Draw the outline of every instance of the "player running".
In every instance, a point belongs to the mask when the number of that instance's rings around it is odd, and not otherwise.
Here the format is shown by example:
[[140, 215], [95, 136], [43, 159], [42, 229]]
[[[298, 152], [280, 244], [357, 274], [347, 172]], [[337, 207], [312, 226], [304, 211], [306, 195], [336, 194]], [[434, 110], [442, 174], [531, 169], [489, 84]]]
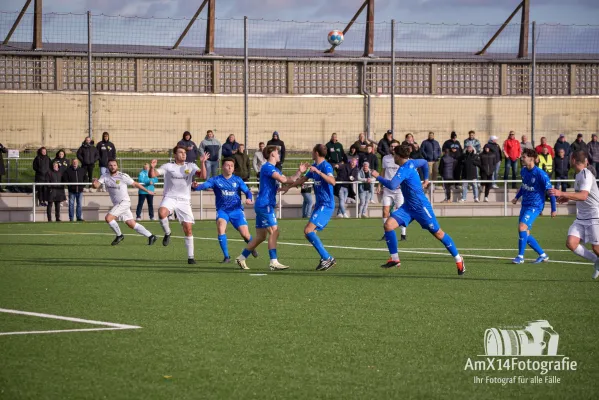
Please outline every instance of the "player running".
[[[244, 193], [246, 197], [245, 204], [249, 206], [253, 204], [252, 192], [240, 177], [233, 175], [235, 160], [231, 158], [225, 158], [222, 162], [222, 174], [208, 179], [207, 181], [201, 184], [193, 183], [192, 188], [196, 191], [200, 191], [209, 189], [213, 189], [216, 199], [216, 211], [217, 209], [216, 223], [219, 243], [224, 256], [222, 263], [230, 263], [231, 259], [229, 253], [226, 232], [227, 225], [230, 221], [233, 226], [240, 234], [247, 244], [253, 239], [250, 234], [241, 199], [240, 192]], [[255, 257], [259, 257], [255, 249], [251, 254]]]
[[[550, 189], [550, 194], [557, 197], [560, 203], [565, 203], [569, 200], [576, 201], [576, 208], [577, 210], [576, 219], [569, 229], [566, 245], [573, 253], [594, 263], [595, 270], [592, 278], [596, 280], [599, 276], [599, 191], [594, 174], [587, 167], [588, 161], [585, 151], [575, 151], [571, 157], [571, 165], [573, 165], [577, 173], [575, 179], [575, 193], [563, 192], [557, 189]], [[580, 242], [592, 244], [593, 253], [590, 251]]]
[[[408, 159], [413, 148], [409, 145], [400, 145], [394, 149], [394, 161], [399, 167], [397, 172], [391, 181], [382, 177], [376, 171], [372, 172], [373, 176], [388, 189], [393, 190], [400, 188], [405, 201], [399, 209], [392, 213], [385, 223], [384, 227], [386, 240], [391, 257], [386, 263], [380, 266], [386, 268], [399, 267], [401, 263], [398, 254], [398, 244], [395, 229], [400, 226], [406, 227], [415, 219], [423, 229], [427, 230], [442, 243], [454, 258], [456, 263], [458, 275], [463, 275], [465, 271], [465, 264], [450, 236], [441, 230], [429, 201], [422, 190], [427, 187], [429, 183], [428, 178], [429, 174], [427, 161], [422, 159], [414, 160]], [[417, 168], [422, 168], [425, 183], [421, 184]]]
[[164, 191], [163, 198], [158, 211], [160, 224], [164, 231], [163, 246], [168, 246], [170, 242], [171, 231], [169, 225], [168, 217], [173, 211], [181, 224], [185, 235], [185, 245], [187, 250], [188, 260], [188, 264], [196, 264], [194, 257], [194, 243], [193, 239], [192, 226], [195, 222], [191, 207], [191, 187], [194, 177], [198, 177], [202, 179], [206, 178], [205, 162], [211, 154], [205, 153], [200, 159], [202, 165], [201, 169], [194, 163], [186, 163], [186, 149], [181, 146], [176, 146], [173, 150], [175, 162], [164, 164], [156, 169], [157, 160], [152, 160], [148, 174], [151, 179], [160, 175], [164, 176]]
[[240, 268], [245, 270], [249, 269], [246, 263], [247, 258], [268, 236], [268, 243], [270, 262], [269, 266], [271, 270], [284, 270], [290, 268], [278, 262], [276, 246], [279, 233], [275, 212], [276, 200], [276, 196], [278, 188], [278, 183], [285, 184], [290, 184], [296, 181], [301, 175], [307, 171], [308, 165], [302, 163], [296, 173], [291, 177], [284, 176], [280, 170], [274, 166], [280, 161], [280, 157], [277, 146], [268, 145], [263, 152], [264, 157], [267, 161], [263, 164], [260, 170], [260, 188], [254, 208], [256, 213], [256, 236], [248, 244], [236, 261]]
[[107, 189], [114, 207], [105, 215], [105, 220], [111, 228], [116, 233], [116, 238], [112, 241], [111, 245], [115, 246], [124, 240], [124, 236], [121, 231], [117, 221], [120, 218], [125, 221], [126, 225], [140, 234], [148, 238], [148, 245], [153, 245], [157, 238], [143, 226], [136, 222], [131, 211], [131, 201], [126, 187], [129, 185], [153, 195], [154, 193], [148, 190], [140, 184], [136, 182], [128, 175], [118, 171], [118, 165], [116, 160], [112, 159], [107, 162], [108, 173], [103, 174], [99, 179], [94, 179], [92, 185], [95, 190], [102, 186]]
[[[538, 258], [533, 263], [547, 262], [549, 258], [533, 236], [529, 233], [536, 218], [543, 212], [545, 204], [545, 196], [547, 191], [552, 188], [549, 177], [546, 172], [535, 165], [537, 155], [534, 149], [524, 149], [522, 153], [521, 159], [523, 167], [521, 171], [522, 185], [512, 201], [516, 205], [520, 197], [523, 197], [519, 220], [519, 227], [518, 256], [513, 259], [511, 263], [520, 264], [524, 263], [524, 254], [527, 243], [538, 254]], [[553, 194], [550, 198], [551, 202], [551, 218], [556, 217], [556, 199]]]
[[[383, 226], [391, 214], [391, 209], [393, 206], [396, 210], [405, 202], [400, 188], [395, 190], [391, 190], [383, 186], [382, 188]], [[399, 141], [393, 140], [390, 146], [391, 154], [385, 155], [382, 159], [383, 177], [388, 180], [392, 180], [396, 173], [399, 167], [394, 160], [394, 149], [400, 145]], [[403, 226], [400, 227], [401, 232], [400, 241], [404, 241], [408, 239], [406, 234], [407, 228]], [[384, 235], [382, 236], [381, 241], [386, 239]]]
[[330, 220], [334, 212], [335, 207], [335, 203], [333, 191], [336, 181], [333, 175], [333, 168], [325, 159], [327, 152], [326, 146], [322, 144], [318, 144], [313, 148], [312, 157], [315, 162], [310, 168], [310, 170], [305, 176], [301, 177], [291, 185], [287, 185], [283, 191], [285, 192], [290, 188], [294, 186], [300, 186], [310, 179], [314, 179], [314, 187], [316, 199], [316, 203], [312, 214], [309, 221], [304, 230], [305, 237], [312, 244], [319, 254], [321, 258], [316, 270], [319, 271], [326, 270], [332, 267], [336, 264], [336, 260], [327, 252], [316, 232], [324, 229]]

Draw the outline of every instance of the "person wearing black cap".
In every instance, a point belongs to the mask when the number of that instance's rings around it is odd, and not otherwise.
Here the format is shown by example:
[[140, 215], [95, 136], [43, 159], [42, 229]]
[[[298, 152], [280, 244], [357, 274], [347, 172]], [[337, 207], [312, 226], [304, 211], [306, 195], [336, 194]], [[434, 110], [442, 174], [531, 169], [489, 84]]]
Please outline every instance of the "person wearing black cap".
[[276, 168], [277, 168], [282, 171], [285, 158], [286, 151], [284, 141], [280, 140], [280, 136], [278, 132], [274, 131], [272, 135], [272, 139], [267, 142], [267, 146], [277, 146], [280, 157], [280, 161], [276, 164]]
[[457, 159], [458, 158], [462, 155], [463, 149], [458, 139], [457, 141], [457, 135], [455, 131], [451, 131], [451, 137], [449, 140], [445, 141], [442, 147], [442, 152], [445, 153], [445, 149], [449, 148], [451, 150], [452, 147], [457, 149], [454, 153], [452, 150], [451, 155], [453, 156]]
[[570, 148], [570, 152], [571, 154], [577, 151], [583, 151], [587, 153], [588, 155], [588, 148], [587, 144], [583, 141], [583, 137], [582, 133], [579, 133], [576, 140], [571, 144]]
[[597, 133], [592, 135], [592, 140], [587, 145], [588, 149], [587, 154], [588, 152], [588, 161], [594, 166], [596, 171], [599, 171], [598, 166], [599, 168], [599, 144], [598, 137]]
[[569, 160], [570, 150], [570, 144], [566, 141], [565, 134], [560, 134], [554, 146], [554, 154], [557, 155], [560, 149], [564, 149], [565, 158]]

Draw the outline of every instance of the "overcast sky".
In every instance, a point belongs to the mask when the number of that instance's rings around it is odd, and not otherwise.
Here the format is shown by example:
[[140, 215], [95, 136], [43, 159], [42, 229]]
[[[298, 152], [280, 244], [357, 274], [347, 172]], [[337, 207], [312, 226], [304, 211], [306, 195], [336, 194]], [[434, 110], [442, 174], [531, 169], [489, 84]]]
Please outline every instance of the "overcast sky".
[[[376, 0], [376, 21], [385, 21], [394, 18], [398, 21], [411, 22], [495, 24], [502, 22], [518, 4], [520, 0]], [[364, 0], [216, 0], [217, 18], [242, 17], [307, 21], [346, 21], [353, 15]], [[202, 0], [44, 0], [44, 12], [68, 12], [79, 13], [89, 10], [95, 13], [103, 13], [113, 15], [171, 17], [191, 17]], [[599, 20], [599, 0], [531, 0], [531, 21], [570, 24], [597, 24]], [[19, 11], [26, 0], [1, 0], [0, 11]]]

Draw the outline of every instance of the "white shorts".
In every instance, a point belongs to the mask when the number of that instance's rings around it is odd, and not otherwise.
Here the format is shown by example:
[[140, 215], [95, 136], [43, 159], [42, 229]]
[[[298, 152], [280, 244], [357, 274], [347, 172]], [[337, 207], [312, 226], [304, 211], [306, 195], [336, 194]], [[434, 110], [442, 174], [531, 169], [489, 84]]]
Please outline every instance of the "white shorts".
[[122, 221], [126, 221], [134, 219], [133, 215], [131, 211], [131, 202], [121, 202], [113, 207], [108, 213], [112, 215], [118, 219]]
[[190, 200], [179, 199], [164, 197], [159, 207], [164, 207], [168, 209], [172, 213], [174, 211], [179, 222], [195, 223]]
[[382, 205], [385, 206], [390, 206], [395, 205], [395, 208], [399, 208], [404, 202], [403, 196], [400, 190], [396, 193], [385, 190], [383, 190], [382, 199]]
[[589, 243], [593, 245], [599, 245], [599, 224], [591, 224], [589, 225], [580, 223], [579, 221], [575, 221], [570, 227], [568, 232], [568, 236], [574, 236], [580, 238], [583, 243]]

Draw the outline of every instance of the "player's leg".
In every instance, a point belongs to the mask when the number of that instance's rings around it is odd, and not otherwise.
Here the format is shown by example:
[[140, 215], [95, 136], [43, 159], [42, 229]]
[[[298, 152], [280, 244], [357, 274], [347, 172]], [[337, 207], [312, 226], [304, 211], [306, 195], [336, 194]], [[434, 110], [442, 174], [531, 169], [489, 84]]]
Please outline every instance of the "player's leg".
[[333, 214], [334, 209], [330, 208], [320, 207], [314, 211], [310, 218], [310, 222], [305, 227], [304, 232], [306, 239], [312, 244], [319, 254], [321, 258], [316, 270], [327, 270], [336, 264], [336, 260], [327, 252], [316, 232], [325, 228]]
[[148, 245], [153, 245], [156, 241], [157, 239], [155, 235], [154, 235], [142, 225], [136, 222], [136, 221], [131, 214], [130, 218], [126, 217], [125, 218], [125, 224], [135, 231], [141, 235], [142, 235], [147, 238], [148, 238]]
[[[599, 276], [599, 227], [596, 225], [585, 226], [574, 222], [568, 231], [568, 235], [566, 243], [567, 248], [571, 250], [575, 254], [588, 260], [594, 263], [595, 270], [592, 277], [596, 280]], [[591, 243], [593, 251], [589, 251], [582, 243]]]
[[[404, 200], [403, 195], [399, 190], [393, 197], [392, 199], [392, 203], [393, 203], [396, 209], [398, 209], [404, 204]], [[405, 226], [400, 226], [400, 235], [401, 233], [400, 241], [404, 241], [407, 240], [407, 225]]]
[[[385, 224], [390, 215], [391, 209], [391, 202], [390, 197], [384, 194], [383, 195], [382, 202], [383, 206], [382, 211], [382, 218], [383, 228]], [[385, 235], [383, 235], [380, 240], [385, 240]]]
[[227, 218], [225, 217], [226, 213], [218, 211], [218, 216], [216, 221], [217, 236], [220, 247], [224, 257], [222, 263], [230, 263], [230, 257], [228, 249], [228, 242], [226, 234]]
[[463, 259], [460, 255], [458, 250], [453, 240], [450, 235], [446, 233], [439, 227], [434, 233], [433, 230], [429, 230], [433, 236], [439, 240], [444, 245], [447, 250], [454, 258], [456, 264], [458, 275], [463, 275], [466, 269], [465, 264]]
[[[248, 244], [249, 244], [253, 238], [249, 231], [249, 228], [244, 216], [244, 221], [246, 222], [240, 225], [234, 224], [235, 230], [236, 228], [247, 245]], [[256, 249], [253, 249], [251, 253], [255, 259], [259, 256], [259, 255]]]
[[[599, 257], [595, 260], [594, 265], [594, 271], [591, 279], [595, 279], [599, 278]], [[596, 235], [595, 239], [596, 238], [592, 245], [592, 247], [593, 251], [596, 256], [599, 256], [599, 239]]]
[[163, 246], [168, 246], [170, 242], [170, 238], [171, 232], [170, 226], [168, 218], [171, 213], [174, 209], [176, 204], [176, 200], [164, 197], [159, 207], [158, 213], [159, 219], [160, 224], [164, 232], [163, 243], [162, 241]]
[[279, 230], [277, 225], [274, 225], [267, 228], [269, 234], [268, 241], [269, 257], [270, 259], [269, 268], [274, 271], [279, 270], [284, 270], [290, 267], [282, 264], [278, 261], [277, 250], [277, 243], [279, 235]]
[[531, 220], [533, 213], [532, 209], [529, 209], [523, 206], [520, 211], [519, 217], [518, 234], [518, 255], [511, 261], [515, 264], [519, 264], [524, 263], [524, 254], [528, 240], [529, 230], [529, 221]]
[[106, 214], [105, 219], [106, 222], [110, 227], [116, 235], [116, 237], [111, 244], [112, 246], [117, 245], [122, 241], [124, 240], [124, 236], [121, 231], [117, 221], [118, 217], [115, 212], [111, 213], [117, 207], [113, 207], [110, 212]]
[[384, 225], [385, 236], [385, 240], [387, 244], [390, 255], [390, 257], [386, 263], [380, 266], [386, 268], [399, 267], [401, 264], [398, 252], [398, 243], [395, 231], [399, 226], [407, 226], [413, 220], [405, 208], [401, 207], [391, 214], [390, 218], [387, 219]]
[[[184, 239], [187, 252], [188, 264], [196, 264], [195, 260], [194, 251], [194, 241], [192, 229], [193, 223], [191, 222], [186, 222], [182, 221], [181, 223], [182, 227], [185, 237]], [[177, 215], [179, 216], [179, 212]]]

